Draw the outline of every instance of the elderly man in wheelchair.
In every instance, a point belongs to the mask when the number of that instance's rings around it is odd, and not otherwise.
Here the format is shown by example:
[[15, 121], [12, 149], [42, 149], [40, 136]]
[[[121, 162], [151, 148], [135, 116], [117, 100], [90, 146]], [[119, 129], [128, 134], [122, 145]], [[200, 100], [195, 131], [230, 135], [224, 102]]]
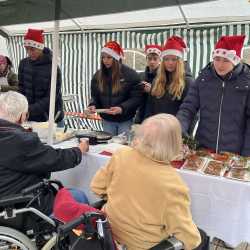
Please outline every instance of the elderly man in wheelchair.
[[[63, 170], [77, 166], [81, 161], [84, 153], [88, 151], [88, 144], [84, 141], [80, 143], [78, 147], [67, 149], [55, 149], [48, 145], [43, 144], [36, 133], [27, 131], [22, 127], [22, 123], [26, 120], [29, 108], [28, 102], [25, 96], [13, 91], [9, 91], [0, 95], [0, 181], [0, 197], [4, 199], [3, 205], [12, 202], [8, 197], [18, 194], [24, 189], [32, 185], [38, 184], [45, 178], [49, 178], [51, 172]], [[51, 215], [55, 194], [55, 189], [46, 189], [32, 205], [46, 215]], [[22, 200], [17, 197], [14, 202], [16, 206], [21, 206]], [[14, 224], [23, 230], [23, 223], [18, 223], [16, 219]], [[7, 222], [6, 221], [0, 221], [0, 226]], [[25, 216], [25, 220], [31, 220], [30, 217]], [[88, 200], [81, 197], [86, 203]], [[21, 215], [22, 219], [18, 218], [21, 222], [24, 219]], [[27, 196], [23, 201], [27, 201]], [[9, 219], [7, 223], [11, 223]]]
[[[23, 189], [40, 182], [45, 178], [49, 178], [51, 172], [59, 171], [76, 167], [81, 161], [84, 153], [88, 151], [88, 144], [83, 141], [78, 145], [80, 146], [67, 149], [55, 149], [52, 147], [41, 142], [37, 134], [37, 133], [27, 131], [21, 126], [26, 120], [29, 108], [26, 97], [16, 92], [10, 91], [0, 95], [0, 178], [0, 193], [1, 197], [7, 196], [19, 193]], [[41, 196], [39, 202], [39, 209], [48, 215], [51, 213], [54, 199], [54, 192], [49, 190]]]

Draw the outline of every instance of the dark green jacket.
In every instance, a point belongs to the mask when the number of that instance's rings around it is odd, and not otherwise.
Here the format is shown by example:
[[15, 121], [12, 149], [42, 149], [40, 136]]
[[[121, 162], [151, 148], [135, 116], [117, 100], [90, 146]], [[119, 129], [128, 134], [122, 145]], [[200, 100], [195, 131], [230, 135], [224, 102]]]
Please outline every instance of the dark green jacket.
[[1, 86], [0, 89], [1, 89], [0, 92], [6, 92], [10, 90], [17, 91], [18, 91], [18, 79], [17, 74], [16, 74], [10, 69], [7, 74], [7, 79], [8, 85], [0, 85]]

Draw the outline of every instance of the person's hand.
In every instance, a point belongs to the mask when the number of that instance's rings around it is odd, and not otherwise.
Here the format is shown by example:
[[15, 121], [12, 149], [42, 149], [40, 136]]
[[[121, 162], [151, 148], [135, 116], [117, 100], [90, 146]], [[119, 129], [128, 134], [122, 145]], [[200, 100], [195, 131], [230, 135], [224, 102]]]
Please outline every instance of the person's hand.
[[147, 93], [149, 93], [151, 89], [151, 84], [147, 82], [144, 82], [144, 91]]
[[85, 153], [89, 151], [89, 141], [86, 139], [82, 138], [81, 137], [80, 142], [78, 146], [82, 153]]
[[96, 107], [93, 105], [90, 106], [89, 105], [87, 111], [88, 109], [89, 113], [94, 114], [92, 113], [96, 113]]
[[120, 107], [111, 107], [110, 109], [105, 112], [106, 113], [111, 115], [115, 115], [123, 113], [122, 112], [122, 108]]

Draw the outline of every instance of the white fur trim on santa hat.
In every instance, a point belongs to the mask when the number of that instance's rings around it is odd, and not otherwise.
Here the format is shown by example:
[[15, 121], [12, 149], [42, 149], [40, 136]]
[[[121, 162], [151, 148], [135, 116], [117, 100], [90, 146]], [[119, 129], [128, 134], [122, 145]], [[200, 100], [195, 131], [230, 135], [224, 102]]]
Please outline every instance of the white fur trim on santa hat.
[[120, 60], [121, 56], [120, 56], [113, 50], [107, 47], [103, 47], [101, 51], [102, 52], [109, 54], [111, 56], [118, 61]]
[[227, 59], [235, 65], [238, 65], [236, 64], [240, 63], [241, 58], [240, 57], [236, 55], [236, 51], [234, 50], [228, 50], [220, 48], [213, 50], [213, 58], [218, 57], [222, 57]]
[[166, 49], [168, 50], [164, 50], [161, 54], [162, 59], [163, 58], [168, 55], [172, 55], [176, 56], [180, 58], [183, 58], [183, 53], [181, 51], [173, 49]]
[[157, 48], [149, 48], [146, 50], [146, 54], [148, 55], [153, 53], [159, 55], [157, 56], [161, 56], [161, 50]]
[[42, 50], [44, 49], [44, 44], [42, 43], [37, 42], [33, 40], [24, 40], [24, 46], [27, 47], [31, 47], [36, 48]]

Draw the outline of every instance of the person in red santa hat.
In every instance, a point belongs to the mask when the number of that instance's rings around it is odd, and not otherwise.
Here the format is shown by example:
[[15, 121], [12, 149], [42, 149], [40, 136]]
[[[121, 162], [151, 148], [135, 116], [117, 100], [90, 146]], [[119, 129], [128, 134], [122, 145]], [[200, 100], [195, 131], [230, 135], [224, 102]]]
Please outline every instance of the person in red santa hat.
[[[24, 44], [28, 57], [21, 60], [19, 66], [18, 72], [19, 86], [20, 92], [25, 95], [28, 100], [29, 106], [29, 120], [32, 121], [43, 122], [48, 120], [49, 114], [50, 92], [51, 75], [52, 65], [52, 53], [50, 49], [44, 46], [44, 39], [43, 30], [29, 29], [28, 30], [24, 37]], [[57, 117], [56, 122], [62, 125], [64, 115], [63, 110], [63, 106], [61, 90], [61, 72], [58, 66], [57, 73], [56, 93], [55, 114]]]
[[12, 69], [12, 63], [10, 59], [6, 56], [2, 55], [0, 55], [0, 92], [5, 92], [10, 90], [17, 91], [18, 89], [18, 81], [17, 74], [14, 73]]
[[122, 63], [123, 51], [120, 45], [114, 41], [110, 41], [101, 49], [101, 67], [94, 75], [91, 82], [91, 94], [92, 98], [88, 107], [88, 110], [92, 113], [99, 111], [96, 109], [104, 109], [101, 114], [100, 114], [103, 120], [103, 130], [110, 133], [113, 135], [117, 135], [129, 131], [131, 126], [137, 109], [141, 103], [142, 99], [142, 91], [139, 84], [140, 80], [139, 75], [132, 69]]
[[206, 67], [202, 69], [194, 84], [192, 85], [188, 94], [177, 115], [182, 125], [183, 133], [187, 132], [195, 114], [200, 110], [200, 119], [196, 135], [196, 137], [201, 147], [211, 149], [217, 152], [227, 151], [245, 156], [250, 156], [250, 70], [249, 66], [241, 62], [241, 54], [245, 37], [244, 35], [238, 35], [236, 36], [222, 36], [216, 44], [212, 54], [213, 60]]
[[151, 85], [156, 76], [158, 67], [159, 67], [160, 63], [160, 59], [162, 48], [161, 46], [153, 44], [149, 45], [146, 45], [145, 47], [146, 63], [146, 67], [144, 72], [140, 73], [141, 83], [142, 86], [144, 91], [143, 101], [141, 106], [137, 111], [135, 119], [135, 123], [140, 123], [143, 121], [145, 114], [145, 108], [148, 96], [149, 91], [150, 93]]
[[145, 116], [144, 118], [160, 113], [166, 113], [176, 115], [183, 100], [187, 93], [189, 85], [193, 82], [193, 79], [187, 64], [184, 60], [184, 53], [187, 47], [182, 38], [177, 36], [172, 36], [166, 41], [164, 46], [162, 50], [161, 56], [162, 60], [158, 71], [151, 88], [149, 97], [147, 99]]

